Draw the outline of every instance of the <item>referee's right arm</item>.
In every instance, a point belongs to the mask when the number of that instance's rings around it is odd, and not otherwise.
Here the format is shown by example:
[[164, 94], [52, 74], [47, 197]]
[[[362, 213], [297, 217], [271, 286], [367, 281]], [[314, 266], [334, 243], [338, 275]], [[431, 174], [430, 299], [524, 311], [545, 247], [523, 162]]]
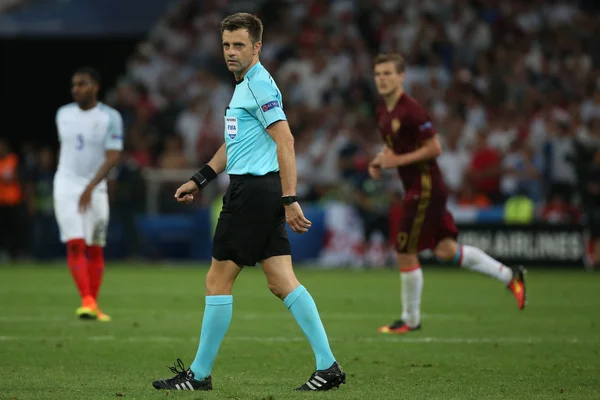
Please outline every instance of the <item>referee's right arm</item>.
[[227, 158], [226, 153], [226, 146], [224, 143], [215, 154], [211, 160], [192, 176], [190, 180], [179, 187], [174, 196], [179, 203], [191, 203], [194, 199], [193, 194], [206, 186], [221, 173], [226, 169]]
[[226, 151], [226, 147], [225, 142], [215, 154], [212, 159], [207, 164], [214, 170], [217, 175], [225, 171], [226, 167], [227, 160]]

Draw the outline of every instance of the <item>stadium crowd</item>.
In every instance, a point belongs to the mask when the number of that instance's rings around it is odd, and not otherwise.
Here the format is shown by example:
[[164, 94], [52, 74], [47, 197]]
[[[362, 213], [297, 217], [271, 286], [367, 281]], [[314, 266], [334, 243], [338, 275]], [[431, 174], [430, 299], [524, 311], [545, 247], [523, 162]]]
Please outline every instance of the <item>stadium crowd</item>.
[[[600, 222], [600, 46], [600, 14], [594, 1], [538, 0], [394, 0], [264, 1], [183, 0], [168, 12], [128, 61], [127, 72], [105, 100], [122, 113], [126, 127], [126, 157], [113, 177], [122, 182], [114, 197], [115, 206], [129, 210], [132, 198], [144, 190], [140, 171], [147, 167], [166, 169], [195, 168], [207, 162], [222, 142], [223, 115], [234, 87], [232, 76], [224, 66], [218, 24], [227, 13], [242, 10], [259, 14], [265, 25], [261, 61], [273, 75], [283, 93], [284, 107], [295, 137], [300, 197], [307, 203], [334, 198], [351, 199], [371, 226], [383, 225], [402, 191], [397, 178], [374, 182], [366, 174], [367, 163], [381, 145], [373, 117], [377, 97], [372, 83], [372, 57], [378, 52], [399, 52], [406, 58], [405, 90], [428, 108], [445, 149], [439, 160], [451, 193], [451, 203], [457, 207], [523, 206], [532, 212], [517, 216], [522, 223], [537, 219], [558, 223], [586, 221], [596, 227]], [[172, 198], [169, 187], [164, 199]]]

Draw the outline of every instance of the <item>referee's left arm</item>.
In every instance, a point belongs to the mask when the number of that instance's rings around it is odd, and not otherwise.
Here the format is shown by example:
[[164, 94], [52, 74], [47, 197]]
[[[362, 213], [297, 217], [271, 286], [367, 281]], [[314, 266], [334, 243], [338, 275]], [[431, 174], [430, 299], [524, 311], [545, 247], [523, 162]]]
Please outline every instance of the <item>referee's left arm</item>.
[[288, 124], [287, 120], [280, 120], [270, 125], [266, 130], [275, 142], [277, 146], [277, 155], [279, 164], [283, 196], [292, 196], [296, 195], [297, 178], [295, 156], [294, 143], [294, 139]]
[[277, 155], [279, 166], [283, 196], [296, 196], [296, 168], [294, 148], [294, 139], [288, 124], [287, 119], [283, 109], [281, 94], [271, 81], [263, 80], [260, 79], [248, 84], [249, 90], [255, 101], [256, 107], [252, 107], [251, 111], [259, 122], [275, 142], [277, 147]]
[[[257, 106], [253, 111], [254, 115], [276, 144], [282, 191], [283, 197], [296, 196], [297, 178], [294, 145], [294, 140], [285, 114], [282, 108], [281, 94], [271, 82], [259, 80], [248, 86]], [[285, 208], [286, 221], [295, 233], [305, 233], [311, 225], [311, 222], [305, 218], [298, 201], [292, 201], [284, 204]]]
[[[294, 145], [294, 139], [292, 135], [287, 120], [279, 120], [268, 126], [266, 130], [275, 142], [277, 146], [277, 154], [280, 172], [283, 196], [296, 196], [297, 178]], [[312, 223], [306, 219], [300, 206], [297, 202], [293, 202], [285, 207], [286, 220], [294, 232], [299, 233], [307, 232]]]

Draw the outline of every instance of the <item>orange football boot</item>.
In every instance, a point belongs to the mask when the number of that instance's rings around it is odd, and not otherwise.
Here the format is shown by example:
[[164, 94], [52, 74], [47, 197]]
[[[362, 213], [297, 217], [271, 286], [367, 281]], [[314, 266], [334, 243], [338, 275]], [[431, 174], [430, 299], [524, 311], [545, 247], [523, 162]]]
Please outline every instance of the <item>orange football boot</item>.
[[378, 332], [388, 334], [405, 334], [411, 332], [416, 331], [421, 329], [421, 323], [415, 327], [411, 327], [406, 324], [402, 320], [398, 320], [387, 326], [383, 326], [378, 329]]
[[513, 270], [513, 278], [507, 287], [513, 294], [517, 301], [519, 310], [524, 310], [526, 303], [526, 295], [525, 276], [526, 270], [521, 266]]
[[76, 310], [76, 315], [81, 319], [85, 320], [96, 319], [97, 307], [96, 301], [90, 296], [82, 299], [82, 306]]

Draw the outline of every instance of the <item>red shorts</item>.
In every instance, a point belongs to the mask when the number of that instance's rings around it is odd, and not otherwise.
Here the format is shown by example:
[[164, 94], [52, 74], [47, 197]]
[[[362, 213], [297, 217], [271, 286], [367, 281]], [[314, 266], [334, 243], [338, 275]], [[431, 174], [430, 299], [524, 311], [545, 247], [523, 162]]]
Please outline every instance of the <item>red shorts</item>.
[[402, 253], [415, 254], [427, 249], [434, 249], [441, 240], [448, 238], [456, 239], [458, 236], [458, 230], [451, 214], [446, 208], [446, 195], [441, 195], [429, 194], [424, 196], [408, 193], [402, 204], [402, 209], [398, 226], [398, 232], [395, 245], [398, 252]]

